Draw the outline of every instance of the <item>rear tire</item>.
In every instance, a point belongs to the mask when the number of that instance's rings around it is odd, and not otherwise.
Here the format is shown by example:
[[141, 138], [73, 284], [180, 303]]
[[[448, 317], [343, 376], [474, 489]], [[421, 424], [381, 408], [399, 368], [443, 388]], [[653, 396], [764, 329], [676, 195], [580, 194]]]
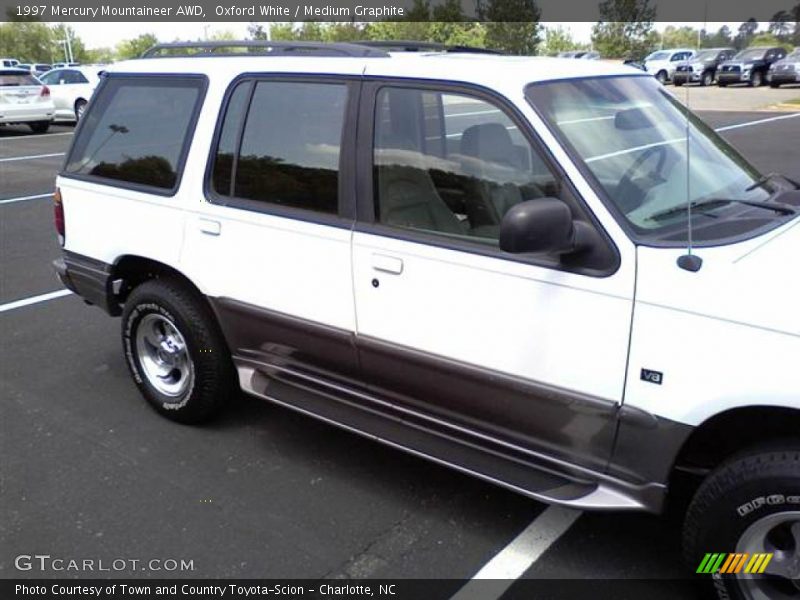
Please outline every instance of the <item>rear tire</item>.
[[212, 312], [204, 300], [176, 279], [154, 279], [137, 286], [128, 297], [122, 315], [122, 336], [123, 348], [132, 377], [143, 396], [156, 411], [169, 419], [183, 423], [196, 423], [209, 419], [228, 401], [235, 389], [235, 372], [226, 343]]
[[744, 568], [737, 574], [696, 575], [707, 579], [706, 584], [714, 589], [719, 597], [746, 600], [753, 598], [800, 598], [800, 445], [795, 442], [775, 445], [776, 449], [753, 451], [733, 457], [710, 474], [697, 491], [687, 511], [683, 533], [684, 554], [691, 570], [696, 571], [707, 553], [774, 553], [764, 575], [751, 576], [744, 573]]
[[48, 121], [41, 121], [37, 122], [31, 122], [27, 124], [33, 132], [38, 134], [42, 134], [47, 132], [49, 128], [51, 123]]
[[770, 87], [774, 89], [780, 88], [780, 84], [778, 83], [770, 83]]

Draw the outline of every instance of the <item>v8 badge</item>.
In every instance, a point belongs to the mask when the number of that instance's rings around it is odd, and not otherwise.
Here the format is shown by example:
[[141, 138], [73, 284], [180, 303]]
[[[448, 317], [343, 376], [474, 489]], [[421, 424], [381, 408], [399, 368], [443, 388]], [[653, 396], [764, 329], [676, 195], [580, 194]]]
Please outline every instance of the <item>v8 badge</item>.
[[662, 385], [663, 381], [663, 373], [656, 371], [642, 368], [640, 377], [642, 381], [658, 385]]

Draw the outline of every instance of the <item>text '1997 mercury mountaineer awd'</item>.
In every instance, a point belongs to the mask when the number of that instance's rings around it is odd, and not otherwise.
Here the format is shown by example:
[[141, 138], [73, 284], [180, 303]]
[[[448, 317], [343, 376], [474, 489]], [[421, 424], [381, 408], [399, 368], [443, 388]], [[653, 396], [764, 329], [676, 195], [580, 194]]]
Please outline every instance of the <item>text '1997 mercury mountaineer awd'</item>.
[[800, 195], [797, 184], [778, 175], [763, 176], [649, 75], [622, 65], [441, 51], [399, 53], [385, 47], [344, 44], [241, 44], [245, 54], [216, 55], [236, 44], [154, 47], [145, 58], [110, 66], [82, 120], [57, 183], [55, 215], [64, 252], [56, 267], [64, 285], [121, 320], [123, 350], [135, 384], [159, 413], [180, 422], [206, 420], [239, 389], [541, 500], [582, 509], [663, 511], [680, 482], [697, 483], [686, 517], [684, 546], [694, 567], [707, 552], [774, 553], [764, 575], [717, 574], [719, 590], [747, 599], [796, 586], [800, 565]]

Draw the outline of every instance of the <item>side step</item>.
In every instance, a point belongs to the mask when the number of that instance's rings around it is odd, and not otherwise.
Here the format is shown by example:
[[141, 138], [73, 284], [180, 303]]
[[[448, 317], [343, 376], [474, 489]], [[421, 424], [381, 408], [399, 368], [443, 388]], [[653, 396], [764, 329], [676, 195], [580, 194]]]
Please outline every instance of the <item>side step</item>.
[[305, 381], [299, 376], [241, 357], [235, 357], [241, 388], [246, 392], [384, 444], [452, 468], [517, 492], [540, 501], [581, 509], [647, 510], [658, 511], [664, 494], [662, 486], [634, 486], [620, 481], [618, 487], [599, 480], [609, 478], [599, 473], [597, 478], [578, 476], [557, 471], [550, 466], [531, 462], [530, 456], [483, 444], [451, 431], [440, 430], [419, 422], [413, 422], [405, 415], [393, 411], [390, 403], [380, 402], [368, 406], [332, 389], [325, 389], [315, 381]]

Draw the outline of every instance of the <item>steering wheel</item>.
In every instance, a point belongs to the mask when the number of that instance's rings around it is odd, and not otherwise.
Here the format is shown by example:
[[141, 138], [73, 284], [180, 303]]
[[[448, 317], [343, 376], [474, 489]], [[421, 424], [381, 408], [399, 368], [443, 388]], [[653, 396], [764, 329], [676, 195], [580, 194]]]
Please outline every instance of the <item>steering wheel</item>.
[[666, 146], [660, 145], [645, 150], [624, 173], [617, 187], [617, 202], [623, 212], [628, 213], [641, 206], [643, 198], [646, 192], [634, 182], [634, 177], [643, 165], [653, 157], [657, 157], [655, 168], [650, 170], [646, 175], [650, 183], [654, 184], [663, 183], [665, 179], [661, 175], [666, 163], [668, 151]]

